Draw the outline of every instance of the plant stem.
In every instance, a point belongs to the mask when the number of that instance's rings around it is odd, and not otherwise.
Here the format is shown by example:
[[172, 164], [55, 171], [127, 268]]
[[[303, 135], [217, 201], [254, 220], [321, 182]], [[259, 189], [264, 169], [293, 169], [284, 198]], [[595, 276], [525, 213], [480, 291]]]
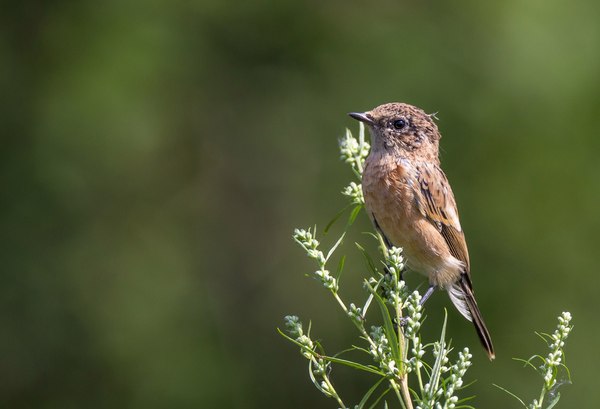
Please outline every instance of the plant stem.
[[408, 378], [404, 377], [399, 379], [400, 381], [400, 389], [398, 385], [394, 379], [390, 380], [390, 384], [394, 390], [399, 401], [404, 409], [413, 409], [412, 401], [411, 399], [406, 380]]
[[338, 303], [346, 314], [348, 313], [348, 310], [345, 304], [341, 299], [336, 291], [332, 290], [331, 292]]
[[416, 367], [417, 377], [421, 394], [423, 393], [423, 384], [421, 372], [420, 367], [421, 369], [421, 362], [419, 357], [416, 357], [415, 361], [416, 363]]
[[346, 406], [341, 399], [333, 387], [327, 376], [323, 376], [323, 379], [326, 384], [327, 384], [329, 392], [335, 392], [331, 394], [337, 401], [341, 408], [345, 409], [347, 407]]
[[538, 407], [541, 408], [542, 408], [542, 406], [546, 391], [546, 389], [545, 384], [542, 388], [539, 399], [538, 403]]
[[[368, 341], [371, 346], [376, 347], [375, 343], [369, 335], [363, 325], [353, 321], [355, 325], [363, 337]], [[348, 310], [345, 304], [336, 292], [332, 290], [331, 292], [338, 303], [346, 314], [348, 313]]]
[[404, 409], [407, 409], [407, 407], [403, 398], [398, 387], [398, 386], [394, 380], [390, 380], [390, 384], [394, 390], [399, 401]]

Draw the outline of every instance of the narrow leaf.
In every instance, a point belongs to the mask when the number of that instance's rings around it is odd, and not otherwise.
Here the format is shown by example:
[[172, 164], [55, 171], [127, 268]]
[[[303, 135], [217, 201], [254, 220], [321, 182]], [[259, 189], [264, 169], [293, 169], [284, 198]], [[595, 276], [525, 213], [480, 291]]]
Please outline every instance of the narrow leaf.
[[447, 310], [445, 310], [444, 320], [439, 342], [440, 346], [440, 350], [438, 355], [434, 363], [432, 370], [430, 384], [433, 385], [431, 389], [432, 391], [436, 391], [438, 387], [441, 374], [441, 369], [445, 356], [447, 356], [447, 349], [445, 340], [445, 336], [447, 323]]
[[380, 371], [369, 366], [364, 365], [356, 362], [329, 356], [319, 356], [324, 360], [343, 365], [357, 369], [377, 375], [384, 376], [384, 373]]
[[340, 260], [338, 264], [338, 266], [336, 270], [336, 277], [339, 279], [343, 270], [345, 264], [346, 256], [347, 255], [343, 255]]
[[325, 261], [326, 263], [337, 248], [342, 242], [346, 234], [346, 232], [344, 232], [329, 251], [325, 259]]
[[[383, 391], [377, 399], [369, 408], [370, 409], [374, 409], [375, 407], [379, 402], [391, 389], [391, 387], [388, 387], [387, 389]], [[387, 402], [386, 404], [386, 409], [387, 407]]]
[[373, 260], [370, 255], [360, 244], [355, 242], [355, 244], [357, 247], [361, 252], [362, 253], [369, 268], [374, 274], [378, 274], [378, 271], [376, 266]]
[[388, 339], [391, 350], [395, 361], [399, 364], [401, 364], [401, 355], [399, 349], [398, 339], [391, 316], [389, 310], [387, 306], [381, 297], [371, 285], [367, 284], [368, 289], [373, 296], [380, 308], [383, 320], [384, 326], [384, 330]]
[[349, 217], [348, 221], [346, 225], [346, 230], [353, 224], [357, 217], [359, 213], [363, 206], [361, 205], [357, 205], [352, 211]]
[[496, 384], [491, 384], [494, 386], [503, 391], [514, 398], [521, 403], [521, 405], [527, 409], [527, 406], [522, 399], [517, 396], [513, 393], [502, 387]]
[[[367, 392], [363, 397], [359, 403], [356, 408], [359, 409], [363, 409], [367, 402], [371, 396], [379, 386], [379, 385], [387, 378], [383, 377], [373, 385]], [[381, 399], [381, 396], [378, 398]]]
[[537, 355], [535, 356], [533, 356], [527, 360], [519, 358], [511, 358], [514, 360], [523, 363], [523, 365], [524, 367], [529, 366], [535, 370], [538, 371], [538, 368], [531, 363], [531, 360], [538, 357], [542, 359], [544, 359], [543, 358]]
[[349, 204], [339, 211], [336, 214], [329, 222], [326, 226], [324, 230], [324, 233], [328, 233], [329, 229], [336, 223], [346, 210], [352, 206], [352, 202], [351, 204]]

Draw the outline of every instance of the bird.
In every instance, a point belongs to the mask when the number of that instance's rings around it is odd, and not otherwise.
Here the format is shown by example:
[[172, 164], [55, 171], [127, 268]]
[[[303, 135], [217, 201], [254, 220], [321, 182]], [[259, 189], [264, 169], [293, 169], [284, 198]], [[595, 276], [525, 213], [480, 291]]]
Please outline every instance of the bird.
[[367, 125], [371, 136], [371, 147], [363, 168], [362, 187], [366, 210], [373, 224], [382, 236], [387, 246], [401, 247], [409, 270], [418, 272], [428, 277], [429, 287], [420, 302], [424, 303], [437, 288], [447, 291], [452, 303], [463, 317], [472, 322], [489, 359], [493, 360], [495, 356], [492, 340], [474, 296], [468, 251], [464, 233], [460, 223], [456, 202], [449, 182], [440, 165], [439, 154], [439, 143], [441, 135], [434, 120], [434, 114], [429, 115], [419, 108], [409, 104], [396, 102], [383, 104], [367, 112], [352, 112], [347, 115]]

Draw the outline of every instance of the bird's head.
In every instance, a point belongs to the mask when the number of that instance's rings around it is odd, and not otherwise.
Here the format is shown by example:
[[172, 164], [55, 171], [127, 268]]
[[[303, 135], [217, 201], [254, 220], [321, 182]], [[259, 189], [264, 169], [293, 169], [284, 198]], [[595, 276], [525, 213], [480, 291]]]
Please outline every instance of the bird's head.
[[370, 111], [348, 113], [351, 117], [365, 123], [369, 128], [371, 135], [371, 144], [374, 151], [384, 150], [398, 153], [404, 155], [413, 155], [429, 159], [429, 155], [437, 158], [440, 135], [437, 126], [433, 120], [432, 115], [427, 114], [419, 108], [405, 103], [388, 103], [379, 106]]

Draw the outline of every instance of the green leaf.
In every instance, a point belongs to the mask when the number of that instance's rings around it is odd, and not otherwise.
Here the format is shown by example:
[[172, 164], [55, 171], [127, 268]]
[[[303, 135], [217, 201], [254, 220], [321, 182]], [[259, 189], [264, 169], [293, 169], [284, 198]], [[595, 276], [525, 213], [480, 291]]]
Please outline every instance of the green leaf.
[[328, 233], [329, 229], [335, 224], [347, 209], [351, 207], [353, 205], [352, 203], [347, 205], [337, 213], [336, 214], [329, 222], [326, 226], [324, 230], [324, 233]]
[[356, 362], [343, 359], [330, 356], [319, 356], [324, 360], [343, 365], [350, 367], [381, 376], [385, 376], [384, 373], [372, 367], [361, 364]]
[[[464, 403], [472, 400], [476, 397], [475, 396], [472, 396], [461, 399], [459, 399], [456, 403], [455, 409], [476, 409], [476, 408], [470, 405], [465, 405]], [[458, 390], [466, 388], [464, 386]], [[471, 384], [473, 383], [472, 381]]]
[[389, 310], [387, 306], [381, 297], [371, 285], [367, 283], [367, 286], [380, 308], [383, 320], [384, 326], [384, 331], [389, 342], [393, 357], [400, 369], [402, 365], [401, 355], [399, 349], [399, 344], [398, 339], [391, 316]]
[[353, 224], [357, 217], [359, 213], [363, 206], [364, 205], [357, 205], [352, 211], [347, 222], [345, 230], [346, 230]]
[[382, 234], [378, 230], [377, 233], [377, 237], [379, 244], [379, 246], [380, 250], [386, 259], [389, 257], [389, 253], [387, 245]]
[[340, 260], [338, 264], [338, 266], [336, 270], [336, 278], [339, 280], [340, 277], [344, 267], [346, 258], [346, 255], [343, 255]]
[[362, 234], [369, 236], [370, 236], [376, 240], [377, 241], [379, 241], [379, 236], [376, 234], [372, 232], [362, 232]]
[[313, 367], [313, 361], [309, 359], [309, 363], [308, 367], [309, 371], [309, 376], [311, 380], [317, 389], [327, 396], [332, 397], [331, 393], [324, 389], [314, 376], [313, 370], [312, 365]]
[[301, 349], [310, 353], [314, 356], [318, 355], [316, 352], [302, 344], [297, 341], [284, 333], [280, 328], [277, 328], [277, 332], [286, 339], [300, 347]]
[[[357, 406], [358, 409], [363, 409], [367, 402], [371, 396], [379, 386], [385, 379], [384, 377], [383, 377], [372, 386], [363, 397]], [[381, 395], [375, 403], [376, 404], [379, 399], [381, 399]]]
[[550, 334], [536, 331], [533, 332], [539, 337], [548, 345], [550, 344], [551, 335]]
[[503, 391], [514, 398], [521, 403], [521, 405], [527, 409], [527, 406], [522, 399], [517, 396], [513, 393], [502, 387], [496, 384], [491, 384], [494, 386]]
[[543, 359], [542, 357], [538, 355], [535, 355], [533, 356], [527, 360], [519, 358], [511, 358], [515, 361], [522, 362], [524, 367], [529, 366], [535, 370], [538, 371], [538, 368], [531, 363], [531, 360], [537, 357]]
[[325, 261], [326, 263], [337, 248], [342, 242], [346, 234], [346, 232], [344, 232], [329, 251], [325, 259]]
[[[468, 388], [477, 382], [477, 380], [476, 379], [464, 384], [459, 388], [455, 389], [458, 390], [462, 390]], [[457, 401], [460, 402], [473, 399], [476, 396], [472, 396], [472, 397], [465, 398], [461, 400]]]
[[[461, 403], [461, 404], [471, 400], [475, 399], [475, 398], [474, 394], [473, 396], [466, 397], [458, 400], [457, 403]], [[458, 390], [466, 388], [464, 386]], [[469, 384], [470, 385], [472, 384], [476, 381], [474, 381]]]
[[[363, 316], [366, 316], [368, 310], [373, 299], [373, 295], [369, 293], [369, 297], [368, 297], [362, 310]], [[374, 291], [377, 291], [381, 282], [383, 279], [382, 277], [376, 284], [373, 288]], [[366, 278], [364, 281], [365, 285], [368, 285], [369, 282]]]
[[[373, 404], [369, 407], [369, 409], [373, 409], [379, 402], [391, 389], [391, 387], [388, 387], [387, 389], [383, 391]], [[386, 409], [387, 407], [387, 402], [386, 404]]]
[[352, 345], [352, 348], [350, 349], [362, 352], [368, 354], [366, 355], [370, 355], [370, 351], [365, 348], [364, 348], [358, 346]]
[[445, 337], [447, 322], [447, 311], [445, 308], [445, 313], [444, 320], [439, 342], [440, 346], [440, 351], [434, 363], [432, 370], [430, 384], [434, 386], [432, 386], [431, 390], [436, 391], [438, 387], [441, 374], [441, 368], [443, 364], [443, 360], [446, 355], [448, 351], [446, 346]]
[[370, 255], [359, 243], [355, 242], [355, 244], [359, 250], [360, 250], [363, 255], [368, 266], [372, 273], [377, 274], [378, 274], [378, 271], [376, 266], [373, 260]]
[[373, 367], [368, 366], [355, 362], [331, 356], [320, 354], [302, 344], [298, 342], [281, 331], [281, 329], [277, 328], [278, 333], [284, 337], [284, 338], [300, 347], [304, 351], [309, 352], [312, 356], [323, 359], [330, 362], [339, 364], [347, 366], [380, 376], [384, 376], [383, 372], [380, 371]]

